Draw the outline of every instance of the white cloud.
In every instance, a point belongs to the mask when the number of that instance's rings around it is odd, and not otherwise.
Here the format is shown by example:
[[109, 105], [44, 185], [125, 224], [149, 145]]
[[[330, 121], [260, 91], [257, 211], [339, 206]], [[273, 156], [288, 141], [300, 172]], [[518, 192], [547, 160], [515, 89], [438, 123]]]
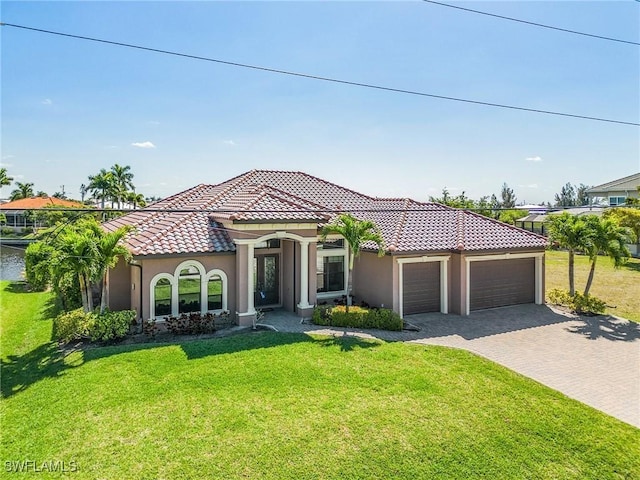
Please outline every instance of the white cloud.
[[537, 162], [541, 162], [542, 160], [543, 159], [539, 156], [531, 156], [533, 157], [528, 157], [527, 156], [526, 161]]
[[535, 189], [539, 188], [538, 184], [534, 183], [535, 184], [530, 184], [526, 185], [522, 184], [519, 184], [518, 187], [523, 188], [528, 188]]
[[148, 141], [143, 141], [145, 142], [135, 142], [130, 145], [140, 148], [151, 149], [156, 148], [156, 147], [152, 142]]
[[52, 100], [47, 98], [48, 99], [44, 99], [41, 103], [44, 105], [45, 105], [49, 106], [53, 104]]
[[116, 145], [108, 145], [103, 148], [111, 150], [116, 149], [120, 148]]
[[223, 143], [227, 145], [234, 146], [238, 145], [232, 140], [224, 140]]

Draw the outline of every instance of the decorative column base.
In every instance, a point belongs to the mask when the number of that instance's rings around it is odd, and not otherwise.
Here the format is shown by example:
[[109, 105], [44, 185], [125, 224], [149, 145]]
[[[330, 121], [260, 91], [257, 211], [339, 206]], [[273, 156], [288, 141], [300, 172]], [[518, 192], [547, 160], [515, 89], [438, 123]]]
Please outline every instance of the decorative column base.
[[314, 307], [313, 305], [305, 304], [307, 305], [299, 304], [296, 307], [296, 312], [298, 316], [303, 317], [311, 317], [313, 313]]
[[254, 311], [255, 312], [238, 313], [237, 316], [237, 325], [242, 326], [253, 326], [256, 320], [256, 312]]

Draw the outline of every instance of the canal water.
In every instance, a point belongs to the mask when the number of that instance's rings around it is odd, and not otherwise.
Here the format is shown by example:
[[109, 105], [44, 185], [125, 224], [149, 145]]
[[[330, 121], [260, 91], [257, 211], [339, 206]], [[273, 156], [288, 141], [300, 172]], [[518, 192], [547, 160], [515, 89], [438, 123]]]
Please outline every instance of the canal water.
[[13, 247], [3, 245], [0, 249], [0, 280], [24, 280], [23, 274], [25, 266], [24, 261], [24, 249]]

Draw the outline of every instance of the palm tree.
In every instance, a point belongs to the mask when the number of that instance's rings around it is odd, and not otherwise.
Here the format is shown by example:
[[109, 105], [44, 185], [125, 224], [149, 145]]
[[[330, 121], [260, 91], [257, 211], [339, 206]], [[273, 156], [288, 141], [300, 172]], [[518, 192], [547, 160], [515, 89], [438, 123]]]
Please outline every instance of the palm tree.
[[146, 200], [143, 194], [137, 193], [134, 191], [130, 192], [127, 193], [126, 199], [131, 205], [132, 203], [134, 210], [138, 207], [144, 208], [147, 204]]
[[331, 223], [324, 226], [321, 233], [321, 241], [325, 241], [328, 235], [333, 234], [339, 234], [344, 238], [349, 247], [349, 263], [347, 289], [347, 311], [352, 302], [353, 276], [354, 258], [359, 256], [363, 245], [367, 243], [375, 245], [378, 250], [378, 256], [384, 256], [384, 241], [380, 232], [375, 223], [369, 220], [360, 220], [348, 213], [346, 214], [341, 214]]
[[111, 168], [111, 173], [113, 180], [113, 189], [118, 205], [118, 209], [121, 209], [121, 204], [129, 190], [134, 188], [132, 181], [134, 175], [131, 172], [131, 167], [127, 165], [123, 167], [118, 164], [114, 164]]
[[131, 228], [127, 227], [123, 227], [115, 231], [101, 234], [97, 244], [97, 250], [99, 263], [98, 267], [102, 280], [102, 287], [100, 313], [103, 314], [107, 304], [108, 278], [108, 273], [109, 269], [115, 267], [120, 257], [124, 257], [127, 261], [131, 256], [130, 252], [122, 243], [123, 238], [130, 232]]
[[614, 267], [618, 268], [625, 263], [630, 256], [630, 253], [625, 244], [631, 242], [632, 238], [631, 232], [628, 228], [622, 227], [614, 220], [609, 218], [602, 218], [595, 215], [589, 215], [584, 219], [589, 231], [587, 247], [585, 251], [588, 255], [591, 262], [589, 274], [584, 292], [584, 296], [588, 295], [593, 281], [597, 259], [601, 253], [611, 258], [614, 263]]
[[85, 312], [89, 312], [93, 311], [93, 298], [91, 286], [92, 280], [96, 277], [99, 270], [99, 256], [96, 238], [92, 231], [83, 231], [67, 230], [57, 241], [58, 260], [55, 266], [59, 271], [55, 272], [54, 276], [61, 278], [64, 272], [71, 272], [77, 275], [80, 287], [83, 308]]
[[561, 215], [549, 215], [549, 238], [552, 242], [556, 242], [560, 247], [568, 250], [569, 254], [569, 292], [571, 296], [575, 296], [574, 266], [575, 260], [575, 253], [586, 250], [588, 242], [588, 227], [584, 220], [580, 217], [572, 215], [564, 211]]
[[13, 177], [8, 176], [7, 171], [7, 169], [3, 167], [4, 168], [0, 168], [0, 187], [9, 185], [14, 181]]
[[88, 177], [89, 181], [87, 188], [89, 190], [93, 193], [94, 197], [101, 200], [101, 208], [104, 209], [105, 205], [105, 200], [110, 197], [108, 196], [113, 189], [113, 173], [101, 168], [100, 173]]
[[34, 195], [34, 191], [33, 189], [34, 183], [26, 183], [16, 182], [16, 189], [12, 192], [10, 197], [11, 201], [33, 197]]

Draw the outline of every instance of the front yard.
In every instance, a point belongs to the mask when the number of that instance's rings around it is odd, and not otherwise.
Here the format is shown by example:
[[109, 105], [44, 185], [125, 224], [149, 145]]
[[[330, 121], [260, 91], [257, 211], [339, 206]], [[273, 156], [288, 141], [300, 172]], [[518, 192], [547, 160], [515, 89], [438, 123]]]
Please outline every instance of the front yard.
[[[608, 306], [606, 313], [622, 317], [633, 321], [640, 322], [640, 259], [632, 258], [621, 268], [615, 270], [610, 259], [606, 257], [600, 257], [597, 261], [594, 280], [590, 293], [606, 302]], [[557, 288], [568, 289], [568, 253], [564, 251], [547, 251], [545, 264], [546, 290]], [[576, 291], [582, 292], [589, 272], [590, 264], [587, 256], [581, 255], [575, 255], [575, 273]]]
[[2, 281], [2, 401], [0, 407], [3, 463], [30, 460], [40, 467], [43, 462], [63, 462], [77, 469], [72, 478], [275, 478], [408, 478], [573, 478], [577, 479], [640, 478], [640, 431], [634, 428], [473, 354], [441, 347], [378, 342], [349, 337], [333, 338], [266, 332], [166, 345], [153, 344], [101, 347], [61, 354], [50, 340], [52, 310], [47, 293], [23, 293], [17, 285]]

